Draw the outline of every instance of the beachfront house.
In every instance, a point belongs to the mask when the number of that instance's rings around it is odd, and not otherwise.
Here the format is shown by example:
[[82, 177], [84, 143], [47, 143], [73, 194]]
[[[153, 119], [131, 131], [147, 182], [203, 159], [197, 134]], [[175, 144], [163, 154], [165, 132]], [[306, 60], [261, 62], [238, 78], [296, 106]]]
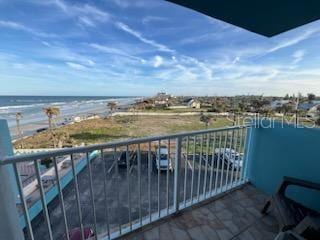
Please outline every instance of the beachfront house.
[[299, 103], [298, 108], [298, 109], [308, 111], [312, 108], [317, 105], [320, 105], [320, 101], [316, 100], [313, 101], [309, 102], [307, 102]]
[[195, 99], [191, 99], [187, 104], [189, 108], [193, 108], [200, 109], [201, 108], [201, 104], [200, 101], [199, 101]]
[[309, 117], [314, 119], [318, 119], [320, 116], [320, 104], [316, 104], [318, 105], [315, 105], [308, 110], [307, 115]]
[[[275, 122], [271, 125], [268, 120], [254, 121], [231, 127], [165, 135], [85, 146], [17, 156], [13, 155], [11, 140], [6, 121], [0, 119], [0, 239], [17, 240], [67, 239], [76, 234], [80, 240], [90, 235], [94, 239], [247, 239], [274, 239], [279, 233], [279, 239], [288, 239], [284, 235], [291, 235], [291, 239], [300, 239], [307, 234], [317, 234], [320, 206], [319, 195], [320, 169], [319, 153], [320, 135], [319, 128], [311, 128]], [[213, 1], [203, 0], [195, 1], [169, 0], [176, 3], [265, 36], [270, 37], [320, 18], [320, 1]], [[22, 182], [19, 164], [33, 164], [35, 171], [33, 182], [38, 190], [30, 195]], [[156, 147], [167, 146], [168, 152], [162, 170], [152, 167]], [[52, 167], [48, 170], [53, 181], [44, 187], [39, 161], [52, 158]], [[261, 213], [262, 208], [272, 195], [274, 208], [266, 213]], [[126, 27], [126, 31], [139, 38], [143, 38], [139, 34]], [[275, 200], [281, 198], [283, 205]], [[173, 52], [160, 45], [168, 52]], [[32, 30], [23, 28], [25, 32]], [[87, 7], [87, 11], [94, 11]]]
[[171, 96], [169, 94], [162, 92], [158, 93], [154, 98], [154, 105], [157, 107], [168, 107], [170, 103], [170, 100]]

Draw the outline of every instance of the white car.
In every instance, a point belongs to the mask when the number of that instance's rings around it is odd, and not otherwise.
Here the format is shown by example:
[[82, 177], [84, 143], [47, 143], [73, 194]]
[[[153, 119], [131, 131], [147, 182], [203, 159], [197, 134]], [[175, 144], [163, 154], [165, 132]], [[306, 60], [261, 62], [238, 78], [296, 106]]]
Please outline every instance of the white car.
[[161, 147], [156, 147], [156, 158], [154, 164], [154, 170], [161, 171], [165, 171], [169, 168], [170, 171], [174, 170], [173, 169], [172, 165], [171, 160], [168, 153], [168, 148], [165, 146], [159, 146]]
[[225, 161], [229, 163], [230, 168], [232, 168], [236, 170], [242, 168], [243, 164], [243, 154], [240, 153], [235, 151], [234, 149], [226, 148], [225, 149], [221, 148], [222, 149], [215, 149], [215, 154], [218, 155], [219, 155], [220, 152], [220, 159], [223, 159], [224, 156]]

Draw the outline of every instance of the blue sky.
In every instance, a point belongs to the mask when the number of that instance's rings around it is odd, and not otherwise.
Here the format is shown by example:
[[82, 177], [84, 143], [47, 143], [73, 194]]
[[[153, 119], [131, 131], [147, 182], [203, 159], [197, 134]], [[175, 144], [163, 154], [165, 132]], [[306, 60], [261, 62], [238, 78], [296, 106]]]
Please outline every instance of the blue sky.
[[86, 1], [54, 0], [0, 0], [0, 95], [152, 95], [160, 90], [179, 95], [224, 95], [247, 94], [282, 95], [286, 93], [304, 93], [313, 92], [320, 95], [320, 21], [315, 22], [272, 38], [266, 38], [182, 7], [160, 0], [108, 0]]

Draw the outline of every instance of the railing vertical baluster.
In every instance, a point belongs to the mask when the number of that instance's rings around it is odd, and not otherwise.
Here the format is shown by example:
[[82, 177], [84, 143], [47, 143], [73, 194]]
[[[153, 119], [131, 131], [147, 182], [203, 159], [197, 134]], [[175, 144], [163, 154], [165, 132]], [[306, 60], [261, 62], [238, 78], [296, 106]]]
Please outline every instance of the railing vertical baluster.
[[229, 175], [230, 165], [233, 165], [231, 160], [232, 156], [232, 150], [234, 139], [234, 134], [235, 136], [234, 130], [231, 130], [231, 137], [229, 147], [229, 152], [228, 156], [226, 153], [227, 157], [227, 169], [226, 174], [225, 185], [225, 189], [227, 190]]
[[[93, 187], [92, 180], [92, 171], [90, 157], [88, 152], [86, 152], [86, 158], [88, 167], [89, 177], [90, 195], [92, 208], [93, 212], [94, 224], [94, 232], [97, 233], [97, 227], [96, 212], [95, 203]], [[97, 234], [95, 234], [95, 239], [97, 239]]]
[[150, 223], [152, 221], [151, 208], [151, 175], [152, 167], [151, 150], [151, 142], [148, 142], [148, 205], [149, 219]]
[[[116, 182], [117, 190], [117, 194], [116, 192], [117, 198], [117, 208], [119, 213], [120, 211], [120, 195], [119, 191], [120, 187], [120, 180], [119, 169], [117, 157], [117, 149], [115, 146], [113, 149], [113, 163], [115, 163], [116, 177], [117, 184]], [[121, 228], [122, 223], [121, 221], [120, 214], [117, 214], [118, 222], [119, 233], [121, 236], [122, 232], [122, 226]]]
[[180, 202], [180, 182], [179, 184], [180, 178], [181, 159], [181, 152], [182, 138], [180, 137], [176, 139], [176, 151], [175, 162], [174, 181], [174, 206], [175, 212], [178, 212], [180, 207], [179, 208]]
[[216, 137], [216, 133], [214, 133], [213, 136], [212, 154], [211, 163], [210, 170], [209, 191], [209, 196], [211, 196], [212, 192], [213, 176], [213, 172], [215, 160], [215, 153]]
[[105, 160], [104, 159], [104, 155], [103, 148], [100, 152], [102, 164], [103, 164], [104, 182], [104, 192], [105, 210], [105, 214], [107, 223], [108, 239], [110, 239], [110, 230], [109, 219], [108, 204], [107, 181], [107, 173], [108, 173], [107, 169], [107, 165]]
[[139, 143], [138, 145], [138, 194], [139, 210], [139, 218], [140, 226], [142, 226], [142, 217], [141, 200], [141, 148]]
[[199, 202], [200, 198], [200, 191], [201, 177], [202, 167], [202, 163], [203, 147], [203, 142], [204, 138], [202, 133], [201, 138], [200, 147], [199, 162], [199, 166], [198, 177], [197, 194], [197, 202]]
[[[239, 178], [240, 182], [244, 182], [247, 180], [245, 180], [247, 173], [248, 163], [248, 159], [246, 159], [247, 155], [248, 151], [249, 153], [250, 147], [252, 129], [250, 128], [246, 128], [244, 141], [243, 143], [243, 147], [244, 153], [242, 166], [240, 170], [240, 176]], [[248, 144], [248, 146], [247, 145], [247, 138], [249, 137]], [[249, 132], [249, 136], [248, 135], [248, 130]], [[249, 148], [247, 150], [246, 147], [247, 147]], [[241, 179], [242, 178], [244, 179]]]
[[235, 130], [234, 129], [235, 133], [234, 148], [233, 146], [234, 152], [233, 161], [231, 162], [232, 166], [231, 179], [231, 183], [229, 184], [226, 185], [230, 187], [228, 188], [231, 189], [234, 183], [234, 172], [236, 169], [235, 170], [236, 160], [237, 148], [239, 133], [239, 131]]
[[191, 195], [191, 203], [193, 203], [193, 197], [194, 181], [195, 166], [195, 162], [196, 148], [196, 142], [197, 138], [198, 137], [194, 136], [193, 141], [194, 145], [193, 152], [192, 169], [191, 185], [191, 191], [190, 189]]
[[157, 165], [158, 171], [157, 169], [158, 175], [158, 184], [157, 188], [158, 192], [158, 216], [160, 219], [160, 173], [161, 175], [160, 168], [160, 162], [161, 154], [160, 150], [161, 144], [161, 140], [159, 140], [158, 143], [158, 147], [156, 155], [157, 161], [156, 159], [157, 163]]
[[32, 227], [29, 213], [28, 208], [25, 197], [24, 198], [23, 187], [20, 176], [17, 166], [17, 162], [13, 164], [14, 173], [18, 187], [19, 194], [22, 205], [24, 218], [30, 240], [34, 240], [33, 230]]
[[187, 181], [187, 175], [188, 163], [187, 165], [188, 161], [189, 147], [189, 137], [188, 135], [186, 142], [187, 140], [186, 145], [186, 154], [184, 160], [185, 160], [184, 169], [185, 167], [184, 172], [184, 189], [183, 193], [184, 199], [184, 207], [186, 207], [186, 197]]
[[75, 188], [76, 192], [76, 198], [78, 211], [79, 221], [81, 232], [81, 234], [82, 240], [86, 239], [84, 237], [84, 229], [82, 217], [82, 212], [81, 208], [80, 197], [78, 183], [77, 176], [75, 168], [73, 154], [70, 155], [71, 161], [72, 171], [73, 175]]
[[210, 141], [210, 136], [211, 138], [210, 134], [207, 134], [206, 148], [206, 152], [205, 167], [205, 174], [204, 179], [203, 192], [204, 200], [206, 197], [207, 182], [207, 178], [208, 172], [207, 174], [208, 166], [209, 153]]
[[132, 226], [131, 211], [131, 198], [130, 181], [130, 165], [131, 167], [130, 160], [129, 149], [129, 145], [126, 145], [126, 161], [127, 167], [126, 165], [127, 173], [127, 182], [128, 198], [128, 213], [130, 228], [130, 230], [132, 230]]
[[225, 164], [226, 147], [227, 143], [228, 135], [228, 131], [226, 131], [225, 136], [224, 146], [223, 150], [222, 165], [221, 172], [220, 187], [220, 192], [224, 191], [223, 190], [223, 179]]
[[[216, 172], [215, 181], [215, 187], [214, 192], [216, 193], [218, 189], [218, 181], [219, 171], [220, 163], [221, 153], [222, 137], [222, 132], [220, 132], [219, 137], [219, 146], [217, 160]], [[215, 150], [214, 151], [215, 153]], [[214, 160], [215, 162], [215, 159]]]
[[[246, 128], [243, 128], [239, 130], [240, 143], [239, 144], [239, 154], [237, 166], [235, 179], [237, 179], [234, 181], [238, 184], [240, 182], [239, 179], [239, 170], [240, 172], [242, 167], [243, 168], [244, 164], [243, 166], [244, 160], [244, 156], [241, 156], [241, 153], [244, 149], [243, 144], [244, 136]], [[241, 164], [241, 160], [242, 162], [242, 166], [240, 166]]]
[[166, 186], [167, 202], [167, 216], [169, 213], [169, 208], [170, 204], [169, 199], [169, 169], [170, 171], [169, 167], [171, 166], [172, 168], [171, 159], [171, 143], [169, 138], [168, 141], [168, 159], [167, 170], [166, 179], [167, 177], [166, 182]]
[[61, 208], [61, 211], [63, 215], [64, 225], [65, 229], [65, 233], [67, 240], [69, 240], [69, 233], [67, 220], [65, 208], [64, 201], [64, 199], [61, 184], [60, 179], [58, 167], [56, 157], [53, 157], [53, 160], [55, 172], [56, 177], [57, 185], [59, 196]]
[[46, 198], [45, 193], [44, 191], [42, 182], [41, 177], [38, 160], [34, 160], [34, 165], [35, 167], [37, 180], [39, 185], [41, 202], [42, 204], [43, 211], [49, 235], [49, 239], [52, 240], [53, 240], [53, 238], [51, 226], [48, 210], [46, 202]]

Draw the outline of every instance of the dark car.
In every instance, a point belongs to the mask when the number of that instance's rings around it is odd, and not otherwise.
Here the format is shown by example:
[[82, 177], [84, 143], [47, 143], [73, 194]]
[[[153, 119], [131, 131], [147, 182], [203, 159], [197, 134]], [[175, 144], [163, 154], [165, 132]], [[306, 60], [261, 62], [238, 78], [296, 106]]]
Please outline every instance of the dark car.
[[[68, 232], [69, 238], [71, 240], [82, 240], [82, 235], [81, 228], [77, 228], [73, 229]], [[84, 235], [84, 239], [87, 240], [93, 240], [95, 236], [93, 229], [89, 227], [85, 227], [83, 230]], [[66, 236], [65, 239], [67, 239]]]
[[[225, 171], [226, 170], [227, 170], [229, 166], [229, 169], [233, 168], [232, 167], [230, 163], [227, 159], [223, 157], [223, 154], [221, 154], [215, 153], [214, 158], [214, 168], [218, 167], [219, 164], [219, 169], [222, 169], [223, 166]], [[209, 159], [209, 166], [211, 166], [211, 163], [212, 159]]]
[[[118, 158], [118, 166], [121, 167], [127, 167], [127, 159], [126, 155], [127, 157], [126, 151], [122, 151], [119, 157]], [[132, 151], [130, 151], [128, 152], [129, 156], [129, 167], [133, 165], [134, 163], [135, 165], [136, 159], [137, 157], [136, 152]]]

